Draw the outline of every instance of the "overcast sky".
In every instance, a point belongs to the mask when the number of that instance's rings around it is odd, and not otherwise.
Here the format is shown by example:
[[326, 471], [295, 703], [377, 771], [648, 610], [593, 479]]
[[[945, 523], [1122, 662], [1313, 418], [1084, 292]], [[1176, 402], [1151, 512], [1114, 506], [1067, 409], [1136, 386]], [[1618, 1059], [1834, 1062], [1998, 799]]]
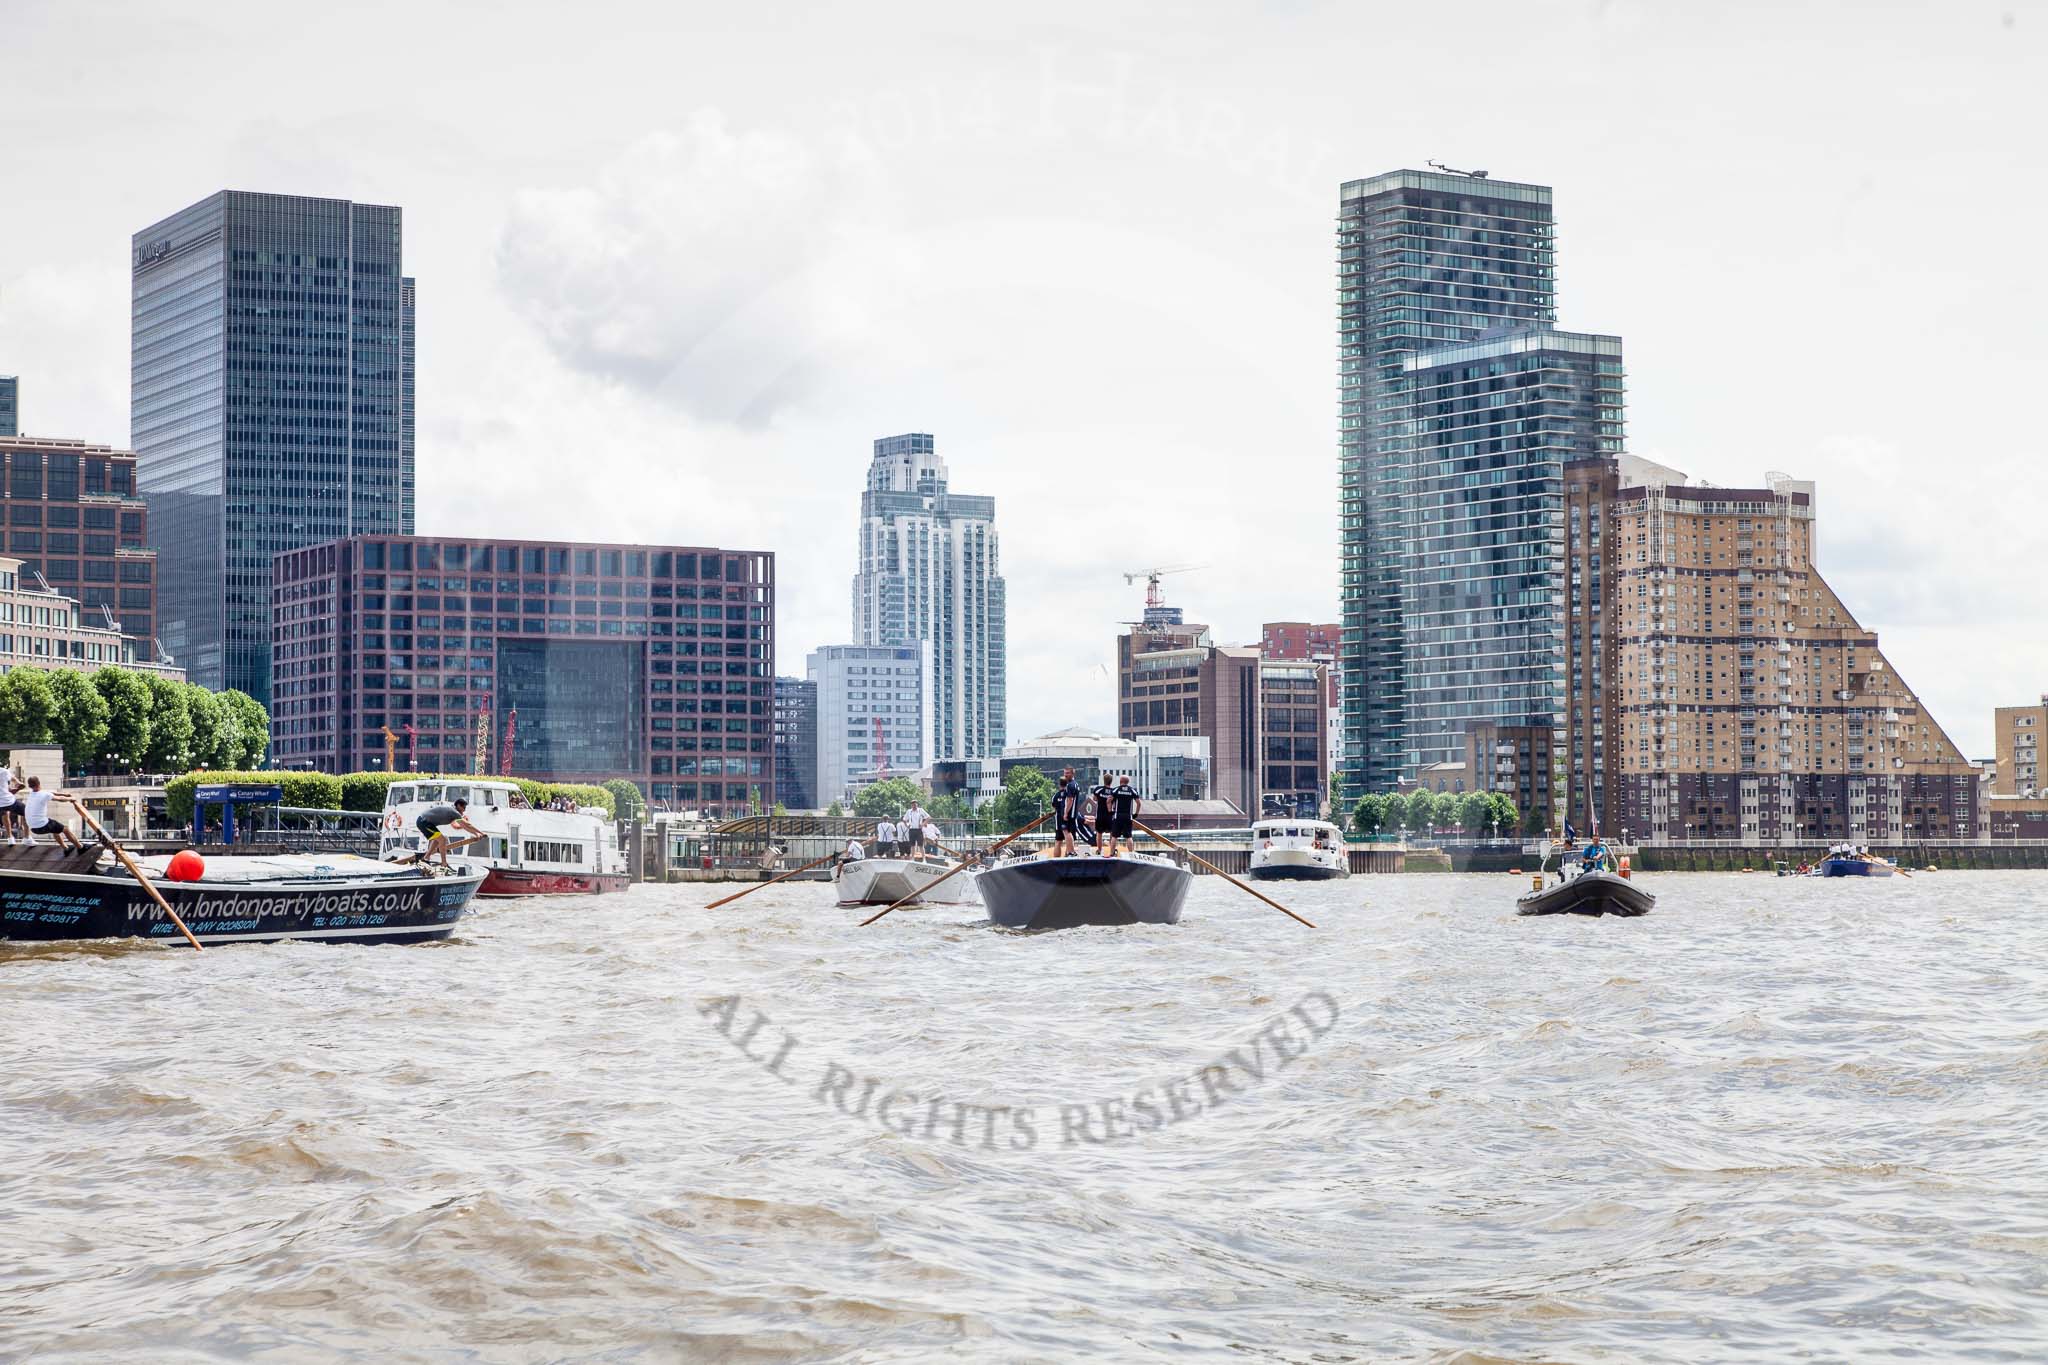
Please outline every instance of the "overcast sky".
[[996, 496], [1009, 596], [1012, 739], [1077, 722], [1112, 728], [1114, 634], [1142, 603], [1120, 573], [1162, 563], [1208, 566], [1167, 580], [1171, 599], [1236, 643], [1267, 621], [1336, 614], [1334, 218], [1338, 181], [1433, 159], [1556, 187], [1561, 322], [1626, 338], [1631, 449], [1722, 484], [1754, 483], [1772, 468], [1819, 480], [1821, 568], [1967, 752], [1989, 753], [1992, 708], [2048, 692], [2041, 428], [2031, 398], [2043, 374], [2044, 6], [2021, 3], [1696, 4], [1584, 3], [1149, 5], [399, 4], [0, 2], [0, 372], [22, 375], [25, 430], [127, 443], [130, 233], [221, 187], [346, 197], [404, 207], [406, 269], [419, 278], [419, 529], [428, 533], [721, 544], [779, 553], [779, 670], [802, 673], [806, 650], [847, 638], [858, 494], [873, 437], [930, 430], [959, 490]]

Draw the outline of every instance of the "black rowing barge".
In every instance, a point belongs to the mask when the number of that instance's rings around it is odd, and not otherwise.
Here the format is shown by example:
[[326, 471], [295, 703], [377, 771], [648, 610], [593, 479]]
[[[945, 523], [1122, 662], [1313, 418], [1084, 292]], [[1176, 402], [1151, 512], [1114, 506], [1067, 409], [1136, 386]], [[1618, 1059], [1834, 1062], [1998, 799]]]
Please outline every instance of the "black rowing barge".
[[1610, 915], [1633, 917], [1648, 913], [1655, 903], [1655, 896], [1636, 886], [1632, 880], [1604, 871], [1585, 871], [1562, 881], [1524, 895], [1517, 900], [1518, 914], [1525, 915], [1578, 914], [1591, 916]]
[[[202, 943], [304, 939], [358, 942], [410, 942], [447, 937], [466, 912], [484, 876], [484, 867], [456, 862], [451, 870], [405, 868], [354, 855], [211, 856], [199, 881], [169, 881], [166, 856], [137, 859], [155, 886]], [[0, 846], [0, 941], [52, 941], [131, 937], [182, 943], [176, 927], [129, 872], [106, 851], [90, 846], [79, 853], [45, 846]]]
[[977, 884], [990, 922], [1003, 928], [1037, 930], [1090, 926], [1179, 923], [1193, 874], [1168, 859], [1147, 855], [1114, 857], [1027, 858], [1004, 862], [977, 875]]

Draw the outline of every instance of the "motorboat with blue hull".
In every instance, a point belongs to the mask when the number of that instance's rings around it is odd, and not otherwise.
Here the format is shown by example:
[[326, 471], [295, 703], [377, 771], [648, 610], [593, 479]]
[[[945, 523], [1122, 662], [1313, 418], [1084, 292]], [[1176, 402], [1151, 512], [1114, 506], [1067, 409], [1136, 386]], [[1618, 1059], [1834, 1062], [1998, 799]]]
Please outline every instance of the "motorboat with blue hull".
[[1849, 847], [1840, 847], [1832, 850], [1821, 862], [1813, 875], [1829, 878], [1858, 876], [1863, 877], [1891, 877], [1897, 869], [1890, 861], [1863, 850]]
[[[456, 860], [449, 870], [397, 866], [354, 855], [282, 855], [208, 857], [199, 880], [170, 881], [166, 855], [136, 859], [155, 887], [203, 944], [304, 939], [373, 943], [408, 942], [446, 938], [467, 911], [487, 869]], [[0, 941], [54, 941], [123, 938], [184, 942], [175, 924], [109, 851], [90, 846], [80, 852], [41, 846], [0, 846]]]
[[1060, 858], [1032, 857], [1002, 862], [976, 875], [977, 887], [991, 923], [1004, 928], [1027, 930], [1142, 924], [1178, 924], [1193, 876], [1187, 869], [1168, 859], [1147, 854], [1115, 857], [1083, 856]]
[[1523, 915], [1575, 914], [1591, 916], [1610, 915], [1633, 917], [1647, 914], [1655, 904], [1656, 896], [1642, 890], [1630, 878], [1602, 870], [1586, 870], [1538, 890], [1533, 890], [1517, 899], [1517, 913]]

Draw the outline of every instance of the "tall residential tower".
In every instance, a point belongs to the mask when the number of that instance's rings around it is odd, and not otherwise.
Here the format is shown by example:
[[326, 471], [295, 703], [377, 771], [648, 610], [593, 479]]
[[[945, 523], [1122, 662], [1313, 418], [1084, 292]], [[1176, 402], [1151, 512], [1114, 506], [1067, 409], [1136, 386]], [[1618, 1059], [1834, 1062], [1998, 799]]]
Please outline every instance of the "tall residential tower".
[[949, 492], [947, 470], [929, 433], [911, 433], [876, 440], [861, 505], [859, 568], [851, 586], [855, 643], [868, 646], [930, 645], [931, 683], [925, 694], [922, 730], [930, 756], [939, 759], [990, 757], [1000, 754], [1006, 741], [1005, 588], [1000, 574], [994, 498]]
[[166, 647], [203, 686], [240, 689], [271, 702], [272, 556], [343, 536], [411, 534], [413, 481], [411, 348], [413, 284], [403, 275], [400, 209], [337, 200], [223, 190], [135, 234], [132, 261], [132, 439], [161, 557], [158, 624]]
[[[1420, 518], [1433, 510], [1417, 502], [1417, 480], [1438, 472], [1418, 447], [1423, 420], [1412, 407], [1417, 390], [1434, 379], [1433, 368], [1410, 363], [1429, 350], [1472, 341], [1501, 326], [1554, 322], [1552, 193], [1548, 187], [1425, 171], [1401, 170], [1341, 185], [1339, 219], [1341, 654], [1346, 771], [1350, 793], [1388, 789], [1417, 763], [1408, 731], [1407, 691], [1410, 663], [1406, 608], [1414, 591]], [[1481, 485], [1489, 474], [1470, 470]]]

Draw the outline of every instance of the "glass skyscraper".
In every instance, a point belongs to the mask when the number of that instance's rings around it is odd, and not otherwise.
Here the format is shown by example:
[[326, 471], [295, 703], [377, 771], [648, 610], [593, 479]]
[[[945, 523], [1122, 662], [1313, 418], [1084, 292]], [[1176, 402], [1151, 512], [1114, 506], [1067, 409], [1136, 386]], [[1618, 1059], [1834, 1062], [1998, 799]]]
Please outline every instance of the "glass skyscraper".
[[1464, 344], [1418, 352], [1402, 361], [1402, 407], [1409, 416], [1382, 469], [1383, 496], [1402, 531], [1390, 548], [1400, 587], [1406, 765], [1462, 761], [1466, 729], [1479, 722], [1516, 727], [1553, 727], [1562, 715], [1566, 665], [1564, 471], [1566, 461], [1619, 456], [1623, 438], [1623, 381], [1620, 338], [1517, 327]]
[[865, 646], [931, 645], [932, 685], [925, 695], [924, 731], [935, 758], [971, 758], [999, 756], [1006, 743], [1006, 597], [1000, 570], [994, 498], [949, 492], [947, 467], [937, 455], [932, 434], [908, 433], [876, 440], [861, 505], [859, 567], [852, 586], [854, 642]]
[[19, 434], [18, 391], [18, 378], [14, 376], [0, 375], [0, 436], [14, 436]]
[[413, 281], [403, 276], [401, 210], [341, 200], [223, 191], [134, 234], [132, 266], [132, 440], [160, 554], [159, 629], [166, 647], [203, 686], [237, 688], [271, 702], [272, 556], [349, 535], [413, 532]]
[[[1486, 608], [1440, 592], [1442, 571], [1458, 566], [1431, 556], [1464, 556], [1468, 568], [1481, 547], [1459, 537], [1505, 535], [1505, 528], [1477, 525], [1430, 550], [1422, 547], [1442, 538], [1437, 500], [1452, 488], [1477, 488], [1517, 476], [1507, 467], [1446, 469], [1445, 462], [1476, 458], [1439, 450], [1416, 400], [1440, 402], [1438, 365], [1411, 363], [1424, 353], [1476, 340], [1503, 327], [1546, 326], [1555, 320], [1552, 205], [1549, 187], [1427, 171], [1401, 170], [1341, 185], [1338, 227], [1340, 386], [1341, 699], [1348, 793], [1389, 789], [1415, 766], [1422, 747], [1409, 737], [1408, 683], [1411, 666], [1440, 656], [1410, 651], [1408, 628], [1460, 630], [1450, 620], [1425, 626], [1415, 617]], [[1440, 668], [1421, 664], [1432, 693], [1444, 685]], [[1479, 523], [1510, 514], [1472, 509]]]

